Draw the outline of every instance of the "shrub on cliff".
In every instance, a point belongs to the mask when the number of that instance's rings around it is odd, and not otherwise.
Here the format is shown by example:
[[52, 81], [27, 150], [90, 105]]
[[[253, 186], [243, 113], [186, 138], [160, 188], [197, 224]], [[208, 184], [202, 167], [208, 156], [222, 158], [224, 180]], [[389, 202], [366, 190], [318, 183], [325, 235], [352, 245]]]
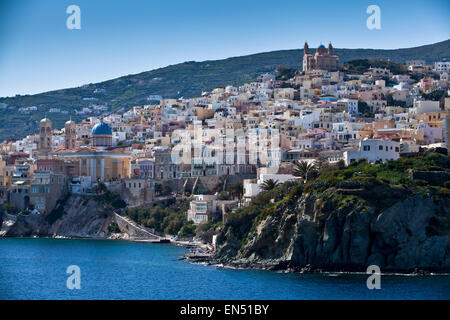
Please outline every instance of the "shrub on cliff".
[[111, 222], [109, 226], [108, 227], [108, 231], [111, 233], [120, 233], [121, 231], [117, 223], [115, 222]]
[[183, 226], [187, 224], [186, 213], [188, 208], [189, 202], [185, 200], [180, 201], [172, 200], [166, 200], [168, 201], [163, 201], [150, 208], [142, 206], [127, 208], [124, 213], [125, 215], [137, 223], [167, 234], [177, 234]]
[[104, 183], [100, 182], [93, 189], [96, 194], [96, 201], [111, 205], [113, 208], [118, 209], [124, 208], [126, 207], [126, 203], [125, 201], [121, 199], [120, 195], [107, 189], [106, 185]]
[[2, 209], [7, 213], [12, 214], [16, 214], [18, 213], [18, 209], [15, 207], [13, 203], [6, 203], [2, 204]]
[[180, 237], [191, 237], [195, 235], [195, 231], [196, 229], [195, 225], [191, 222], [190, 222], [186, 224], [180, 229], [179, 234]]

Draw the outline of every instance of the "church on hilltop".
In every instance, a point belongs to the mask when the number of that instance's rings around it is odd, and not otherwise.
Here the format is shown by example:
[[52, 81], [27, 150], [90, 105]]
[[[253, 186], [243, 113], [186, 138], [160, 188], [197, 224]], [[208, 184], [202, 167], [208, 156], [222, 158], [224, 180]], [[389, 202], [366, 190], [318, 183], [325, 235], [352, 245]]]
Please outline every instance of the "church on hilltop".
[[306, 73], [316, 70], [337, 71], [339, 66], [339, 57], [333, 54], [333, 47], [331, 43], [328, 45], [328, 51], [322, 43], [314, 54], [309, 53], [309, 47], [306, 41], [304, 47], [303, 66], [303, 71]]

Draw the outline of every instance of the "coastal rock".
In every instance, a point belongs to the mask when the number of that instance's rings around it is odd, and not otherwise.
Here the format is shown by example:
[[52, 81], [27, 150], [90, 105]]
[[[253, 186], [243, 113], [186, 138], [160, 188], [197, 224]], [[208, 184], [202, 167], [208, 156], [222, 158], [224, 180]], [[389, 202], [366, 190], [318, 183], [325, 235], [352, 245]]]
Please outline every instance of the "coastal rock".
[[332, 203], [331, 195], [339, 191], [333, 191], [329, 194], [313, 193], [304, 194], [291, 205], [273, 209], [265, 219], [255, 220], [247, 233], [237, 232], [235, 228], [226, 226], [218, 238], [216, 254], [212, 257], [218, 262], [236, 266], [309, 272], [320, 270], [341, 271], [365, 271], [370, 264], [378, 265], [383, 272], [412, 272], [416, 269], [423, 271], [442, 272], [450, 272], [450, 217], [448, 196], [437, 198], [429, 195], [413, 194], [400, 188], [394, 188], [391, 193], [376, 185], [378, 194], [375, 195], [368, 191], [352, 190], [352, 194], [343, 193], [349, 199], [340, 204]]
[[67, 202], [64, 209], [65, 213], [49, 227], [48, 234], [52, 236], [57, 235], [62, 235], [67, 237], [94, 238], [104, 238], [109, 234], [108, 227], [112, 220], [112, 212], [111, 208], [96, 201], [96, 200], [74, 195], [70, 197]]
[[104, 238], [109, 236], [108, 227], [112, 220], [113, 213], [111, 209], [103, 204], [98, 202], [92, 197], [73, 195], [68, 198], [63, 207], [61, 216], [51, 223], [48, 215], [36, 215], [32, 214], [26, 215], [18, 215], [14, 224], [8, 230], [5, 235], [7, 237], [29, 237], [33, 236], [44, 237], [69, 237], [92, 238]]

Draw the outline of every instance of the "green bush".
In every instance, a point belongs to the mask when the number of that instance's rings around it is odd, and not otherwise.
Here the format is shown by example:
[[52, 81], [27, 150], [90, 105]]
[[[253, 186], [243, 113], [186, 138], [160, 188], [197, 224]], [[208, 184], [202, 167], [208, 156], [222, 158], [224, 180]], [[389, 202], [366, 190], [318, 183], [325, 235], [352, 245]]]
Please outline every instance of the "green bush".
[[96, 200], [96, 201], [108, 204], [117, 209], [125, 208], [127, 204], [126, 203], [125, 201], [120, 198], [120, 195], [107, 189], [106, 185], [104, 183], [100, 182], [99, 181], [98, 185], [93, 188], [93, 191], [97, 193]]
[[117, 223], [113, 221], [113, 223], [112, 221], [108, 227], [108, 231], [111, 233], [120, 233], [121, 231]]
[[4, 203], [2, 206], [3, 210], [10, 214], [16, 214], [18, 213], [18, 209], [15, 207], [13, 203]]
[[128, 217], [137, 223], [167, 234], [177, 234], [184, 225], [188, 223], [186, 218], [186, 214], [188, 209], [189, 203], [187, 200], [178, 201], [173, 199], [162, 201], [151, 208], [141, 206], [125, 209], [124, 215]]
[[186, 224], [180, 229], [179, 234], [182, 237], [191, 237], [195, 235], [195, 231], [196, 229], [195, 225], [191, 222], [187, 224]]

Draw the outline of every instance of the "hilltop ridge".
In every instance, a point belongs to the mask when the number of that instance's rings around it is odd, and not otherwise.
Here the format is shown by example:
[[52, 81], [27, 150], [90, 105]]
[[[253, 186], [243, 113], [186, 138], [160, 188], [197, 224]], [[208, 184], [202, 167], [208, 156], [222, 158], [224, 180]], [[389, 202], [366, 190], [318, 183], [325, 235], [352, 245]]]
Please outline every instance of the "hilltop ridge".
[[[223, 87], [227, 85], [238, 85], [255, 80], [259, 74], [266, 72], [273, 72], [278, 65], [284, 65], [290, 68], [300, 69], [302, 61], [303, 49], [293, 49], [268, 52], [217, 60], [209, 60], [201, 62], [190, 61], [132, 75], [128, 75], [114, 79], [75, 88], [62, 89], [33, 95], [22, 95], [0, 98], [0, 103], [3, 107], [0, 111], [0, 139], [10, 139], [23, 137], [37, 132], [39, 120], [46, 115], [52, 120], [55, 128], [61, 128], [70, 115], [75, 122], [81, 120], [86, 115], [76, 115], [75, 111], [93, 104], [106, 107], [109, 112], [124, 111], [134, 106], [149, 104], [148, 96], [159, 95], [165, 98], [193, 97], [217, 87]], [[408, 60], [421, 59], [429, 63], [445, 58], [450, 59], [450, 39], [438, 43], [411, 48], [390, 50], [372, 49], [334, 49], [335, 54], [339, 56], [341, 64], [350, 61], [360, 59], [378, 60], [382, 59], [402, 63]], [[29, 113], [20, 113], [19, 108], [36, 106], [37, 110]], [[50, 108], [59, 108], [63, 113], [49, 113]], [[314, 48], [309, 51], [314, 52]]]

